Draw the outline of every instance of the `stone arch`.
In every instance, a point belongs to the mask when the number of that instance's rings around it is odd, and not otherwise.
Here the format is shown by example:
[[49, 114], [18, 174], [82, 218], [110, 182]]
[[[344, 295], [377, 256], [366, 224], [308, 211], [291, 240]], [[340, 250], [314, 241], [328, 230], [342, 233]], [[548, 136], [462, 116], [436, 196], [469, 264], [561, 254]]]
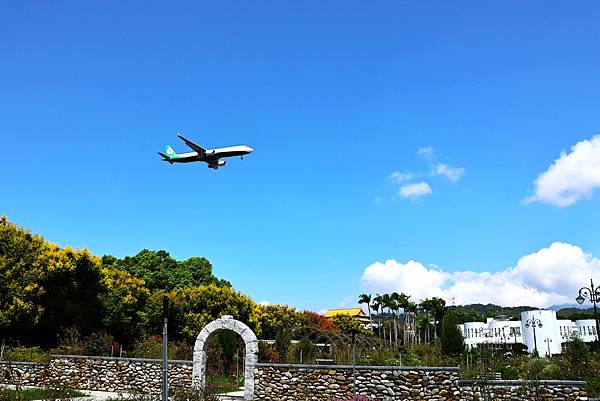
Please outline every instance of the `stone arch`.
[[245, 343], [244, 400], [252, 400], [254, 391], [254, 371], [255, 365], [258, 359], [258, 341], [256, 336], [252, 330], [245, 324], [241, 321], [235, 320], [232, 316], [226, 315], [206, 325], [198, 335], [195, 343], [193, 357], [193, 362], [192, 385], [199, 390], [204, 388], [205, 382], [206, 364], [207, 354], [206, 349], [208, 337], [214, 332], [218, 330], [231, 330], [241, 336]]

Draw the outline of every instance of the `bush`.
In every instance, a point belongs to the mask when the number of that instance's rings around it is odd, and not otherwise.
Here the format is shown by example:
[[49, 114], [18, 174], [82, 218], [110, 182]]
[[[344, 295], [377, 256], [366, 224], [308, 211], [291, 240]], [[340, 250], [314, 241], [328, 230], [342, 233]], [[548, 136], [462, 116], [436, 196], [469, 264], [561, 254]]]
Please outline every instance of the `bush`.
[[38, 347], [26, 347], [19, 346], [15, 347], [11, 347], [7, 349], [4, 355], [4, 359], [11, 361], [36, 362], [45, 362], [49, 360], [49, 354]]

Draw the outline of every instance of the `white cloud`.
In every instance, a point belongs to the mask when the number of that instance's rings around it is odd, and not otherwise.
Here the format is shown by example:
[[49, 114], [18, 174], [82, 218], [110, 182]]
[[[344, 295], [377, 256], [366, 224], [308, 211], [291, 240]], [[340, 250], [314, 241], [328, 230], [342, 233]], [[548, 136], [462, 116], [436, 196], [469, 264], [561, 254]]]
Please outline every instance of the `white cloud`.
[[596, 135], [590, 140], [583, 140], [572, 146], [569, 154], [562, 152], [559, 158], [544, 172], [537, 177], [534, 183], [534, 194], [524, 199], [522, 203], [527, 204], [535, 202], [542, 202], [561, 207], [569, 206], [584, 198], [591, 197], [595, 189], [600, 187], [600, 135]]
[[404, 264], [391, 259], [383, 263], [377, 262], [367, 267], [364, 272], [362, 278], [363, 287], [373, 292], [388, 293], [395, 291], [406, 293], [417, 299], [443, 295], [441, 288], [451, 275], [436, 269], [428, 268], [418, 262], [411, 260]]
[[383, 200], [383, 198], [378, 196], [377, 195], [374, 199], [374, 203], [376, 204], [380, 204]]
[[267, 300], [262, 300], [264, 301], [260, 301], [259, 304], [260, 305], [264, 306], [268, 306], [272, 304], [271, 302]]
[[415, 301], [434, 296], [442, 297], [448, 304], [454, 298], [458, 304], [481, 303], [492, 303], [511, 306], [524, 305], [546, 307], [557, 304], [574, 303], [574, 299], [578, 294], [579, 288], [588, 285], [590, 277], [600, 275], [600, 259], [584, 252], [581, 248], [567, 243], [555, 242], [548, 247], [522, 257], [517, 262], [515, 266], [496, 272], [479, 272], [467, 271], [445, 272], [435, 268], [429, 268], [418, 262], [412, 260], [404, 264], [391, 259], [383, 263], [377, 262], [367, 267], [362, 276], [362, 286], [365, 291], [378, 292], [403, 292], [412, 296]]
[[432, 170], [432, 175], [444, 176], [453, 183], [455, 183], [465, 174], [465, 169], [461, 167], [454, 167], [446, 164], [438, 163]]
[[401, 197], [411, 199], [416, 199], [423, 196], [430, 195], [432, 192], [432, 190], [428, 183], [423, 181], [421, 182], [403, 185], [399, 190], [398, 193]]
[[395, 171], [386, 178], [391, 181], [397, 183], [399, 183], [410, 180], [415, 177], [412, 173], [406, 172]]
[[430, 146], [425, 146], [427, 147], [423, 147], [419, 148], [417, 153], [421, 156], [427, 160], [429, 160], [433, 159], [435, 154], [434, 149], [434, 148]]

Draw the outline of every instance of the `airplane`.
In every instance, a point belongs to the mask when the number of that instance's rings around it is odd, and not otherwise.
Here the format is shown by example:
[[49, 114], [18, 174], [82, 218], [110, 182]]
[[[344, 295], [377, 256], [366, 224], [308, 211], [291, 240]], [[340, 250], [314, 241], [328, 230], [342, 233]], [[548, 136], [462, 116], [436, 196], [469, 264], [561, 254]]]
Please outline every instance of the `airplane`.
[[165, 149], [165, 153], [157, 152], [163, 159], [162, 160], [171, 163], [182, 163], [197, 162], [201, 161], [207, 163], [208, 167], [215, 170], [226, 165], [226, 161], [219, 159], [226, 157], [240, 156], [243, 160], [243, 156], [254, 151], [250, 146], [242, 145], [220, 148], [210, 149], [206, 149], [185, 138], [178, 131], [177, 133], [178, 137], [189, 147], [193, 150], [193, 152], [177, 154], [170, 145], [166, 145]]

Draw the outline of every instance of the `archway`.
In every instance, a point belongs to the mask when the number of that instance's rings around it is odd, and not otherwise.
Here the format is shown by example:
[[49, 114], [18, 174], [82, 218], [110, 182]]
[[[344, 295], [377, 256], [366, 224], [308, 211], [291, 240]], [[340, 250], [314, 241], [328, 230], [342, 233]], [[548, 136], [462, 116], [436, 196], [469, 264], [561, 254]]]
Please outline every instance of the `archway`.
[[214, 332], [218, 330], [231, 330], [241, 336], [245, 344], [245, 361], [244, 384], [244, 400], [252, 400], [254, 391], [254, 368], [258, 358], [258, 341], [256, 336], [252, 330], [245, 324], [241, 321], [235, 320], [232, 316], [226, 315], [206, 325], [198, 335], [195, 343], [193, 357], [193, 362], [192, 385], [199, 390], [203, 388], [205, 384], [206, 364], [207, 354], [206, 349], [208, 337]]

